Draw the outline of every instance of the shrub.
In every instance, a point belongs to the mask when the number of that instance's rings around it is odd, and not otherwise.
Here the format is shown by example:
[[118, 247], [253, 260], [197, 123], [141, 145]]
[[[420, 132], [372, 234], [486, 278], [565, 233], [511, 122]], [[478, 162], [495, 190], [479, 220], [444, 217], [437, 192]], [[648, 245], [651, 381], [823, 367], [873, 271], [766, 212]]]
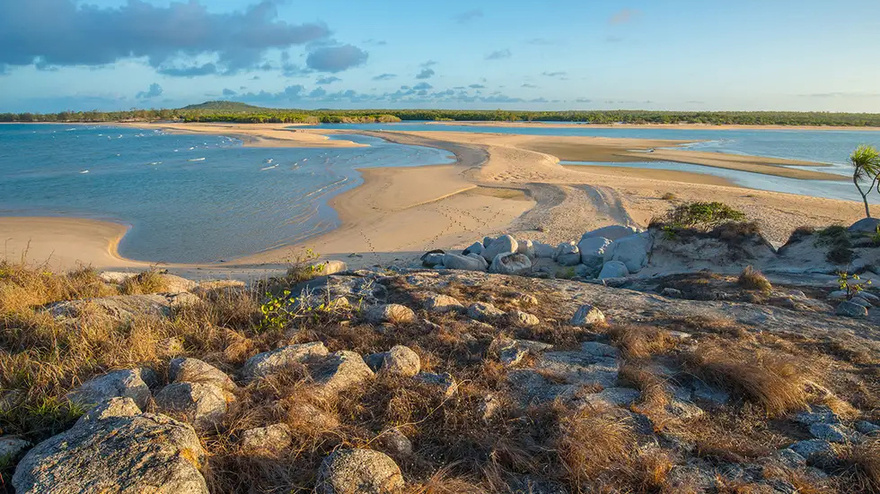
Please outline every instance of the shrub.
[[745, 289], [754, 290], [759, 290], [765, 292], [770, 292], [772, 289], [772, 285], [762, 273], [751, 266], [747, 266], [741, 273], [738, 279], [738, 284]]
[[723, 223], [743, 221], [746, 217], [744, 213], [719, 202], [694, 202], [678, 205], [666, 215], [667, 223], [674, 228], [697, 228], [707, 231]]
[[677, 197], [674, 193], [668, 192], [667, 192], [660, 198], [667, 201], [672, 201], [677, 199]]
[[557, 451], [568, 472], [571, 484], [579, 490], [597, 480], [600, 474], [607, 473], [615, 467], [627, 464], [636, 445], [633, 427], [609, 408], [587, 406], [561, 419], [557, 444]]
[[821, 230], [817, 232], [817, 237], [816, 246], [827, 246], [829, 249], [826, 255], [826, 260], [830, 263], [839, 265], [850, 263], [853, 259], [854, 254], [852, 241], [848, 231], [845, 227], [838, 225], [834, 225]]
[[163, 272], [153, 269], [142, 272], [132, 277], [128, 278], [122, 283], [121, 288], [122, 293], [126, 295], [148, 294], [164, 292], [167, 288], [166, 283], [162, 276]]

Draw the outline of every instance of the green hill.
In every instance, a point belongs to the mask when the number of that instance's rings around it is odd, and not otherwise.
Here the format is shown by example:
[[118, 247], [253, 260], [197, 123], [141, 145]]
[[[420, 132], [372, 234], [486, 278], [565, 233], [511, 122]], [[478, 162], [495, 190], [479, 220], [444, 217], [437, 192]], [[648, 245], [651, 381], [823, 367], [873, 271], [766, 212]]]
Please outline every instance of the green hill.
[[197, 110], [220, 111], [228, 111], [241, 112], [262, 110], [264, 109], [260, 107], [239, 102], [217, 100], [219, 101], [209, 101], [198, 104], [189, 105], [181, 109], [184, 110]]

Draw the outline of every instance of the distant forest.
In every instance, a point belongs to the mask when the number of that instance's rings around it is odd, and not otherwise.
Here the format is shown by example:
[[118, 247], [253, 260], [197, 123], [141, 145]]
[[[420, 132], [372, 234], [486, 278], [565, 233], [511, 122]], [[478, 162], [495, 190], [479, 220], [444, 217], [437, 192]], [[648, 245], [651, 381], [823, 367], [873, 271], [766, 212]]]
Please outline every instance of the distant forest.
[[133, 109], [128, 111], [108, 112], [89, 111], [81, 112], [68, 111], [57, 113], [0, 113], [0, 122], [95, 122], [156, 121], [269, 123], [354, 123], [418, 121], [554, 121], [600, 124], [697, 124], [720, 125], [778, 125], [880, 127], [880, 114], [860, 113], [798, 112], [703, 112], [627, 110], [567, 111], [446, 110], [296, 110], [265, 108], [235, 102], [213, 101], [177, 109]]

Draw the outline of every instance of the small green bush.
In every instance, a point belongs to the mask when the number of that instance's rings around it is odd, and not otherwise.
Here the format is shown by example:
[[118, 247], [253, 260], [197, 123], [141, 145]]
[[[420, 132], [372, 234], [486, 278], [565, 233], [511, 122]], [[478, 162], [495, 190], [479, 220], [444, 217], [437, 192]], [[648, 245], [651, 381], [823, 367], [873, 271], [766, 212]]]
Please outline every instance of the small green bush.
[[840, 265], [850, 263], [853, 259], [854, 254], [852, 241], [849, 233], [845, 227], [838, 225], [834, 225], [818, 231], [816, 245], [830, 247], [825, 258], [830, 263]]
[[694, 202], [692, 203], [687, 203], [677, 206], [668, 214], [667, 218], [672, 227], [687, 228], [700, 228], [704, 230], [708, 230], [724, 223], [743, 221], [746, 217], [744, 213], [719, 202]]

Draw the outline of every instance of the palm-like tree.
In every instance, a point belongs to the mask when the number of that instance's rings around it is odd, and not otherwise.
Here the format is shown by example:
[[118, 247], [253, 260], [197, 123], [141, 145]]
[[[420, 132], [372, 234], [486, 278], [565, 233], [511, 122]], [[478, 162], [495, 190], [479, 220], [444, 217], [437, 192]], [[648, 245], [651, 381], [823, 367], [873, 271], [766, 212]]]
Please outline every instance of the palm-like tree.
[[[863, 200], [867, 217], [871, 218], [867, 197], [875, 186], [880, 194], [880, 154], [874, 146], [860, 145], [852, 154], [849, 158], [854, 169], [853, 177], [853, 181]], [[860, 182], [870, 181], [872, 183], [864, 191]]]

